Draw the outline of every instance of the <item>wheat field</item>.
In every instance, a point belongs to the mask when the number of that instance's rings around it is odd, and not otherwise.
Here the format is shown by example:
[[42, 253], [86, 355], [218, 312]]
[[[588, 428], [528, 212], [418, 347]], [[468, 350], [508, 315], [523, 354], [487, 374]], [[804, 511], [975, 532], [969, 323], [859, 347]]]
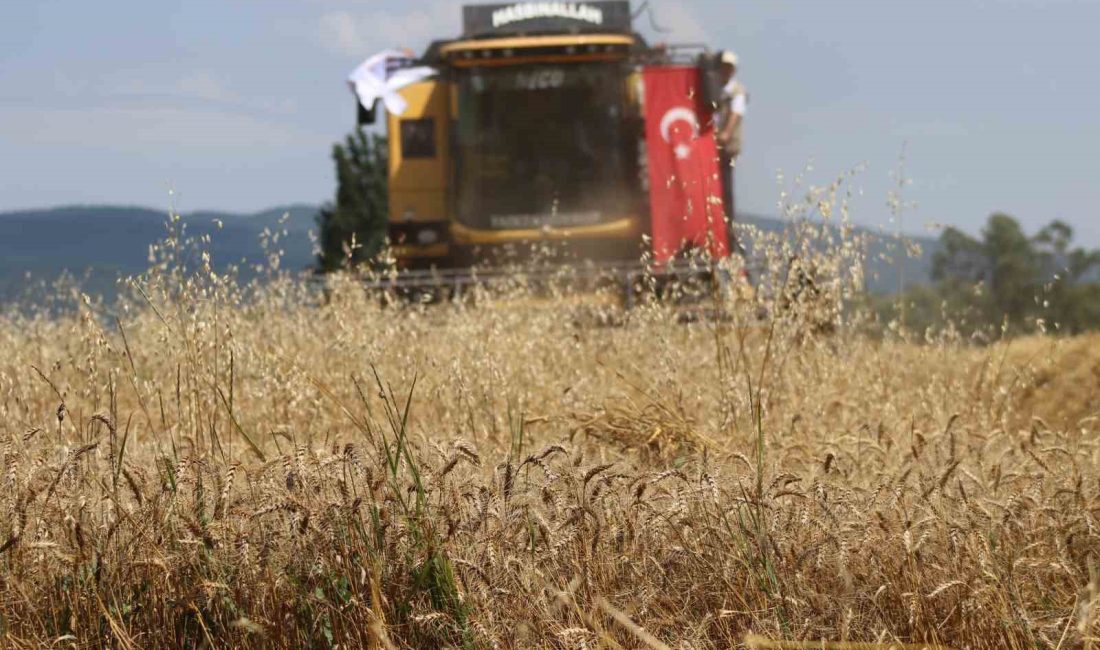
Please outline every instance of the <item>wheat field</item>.
[[890, 326], [874, 334], [844, 302], [843, 264], [811, 295], [786, 272], [763, 310], [749, 300], [730, 301], [729, 318], [685, 322], [676, 309], [658, 302], [601, 320], [563, 297], [521, 301], [505, 295], [445, 305], [386, 304], [350, 278], [331, 278], [325, 295], [286, 274], [252, 288], [212, 271], [201, 253], [185, 271], [177, 240], [114, 310], [82, 298], [68, 311], [9, 312], [0, 319], [0, 638], [4, 647], [230, 648], [709, 648], [780, 647], [1084, 648], [1097, 641], [1097, 554], [1100, 549], [1100, 338], [1035, 337], [978, 342], [947, 332], [922, 337]]

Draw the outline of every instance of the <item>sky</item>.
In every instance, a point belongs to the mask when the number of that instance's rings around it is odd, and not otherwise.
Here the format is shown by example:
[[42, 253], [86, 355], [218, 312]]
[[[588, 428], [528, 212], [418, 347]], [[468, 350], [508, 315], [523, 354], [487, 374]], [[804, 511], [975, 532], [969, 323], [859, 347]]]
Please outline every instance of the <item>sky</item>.
[[[643, 17], [637, 23], [651, 41], [700, 42], [737, 51], [750, 98], [737, 183], [739, 210], [775, 216], [782, 193], [797, 197], [854, 169], [852, 219], [867, 226], [895, 228], [886, 201], [903, 151], [905, 160], [904, 229], [933, 236], [939, 223], [977, 232], [990, 213], [1001, 210], [1018, 218], [1030, 232], [1056, 218], [1074, 225], [1081, 243], [1100, 247], [1096, 156], [1100, 147], [1099, 0], [650, 0], [661, 34]], [[86, 202], [249, 212], [287, 203], [320, 203], [334, 194], [331, 146], [354, 126], [354, 100], [343, 79], [363, 59], [382, 48], [405, 46], [420, 50], [432, 39], [459, 35], [462, 1], [436, 0], [37, 0], [6, 3], [0, 13], [0, 211]]]

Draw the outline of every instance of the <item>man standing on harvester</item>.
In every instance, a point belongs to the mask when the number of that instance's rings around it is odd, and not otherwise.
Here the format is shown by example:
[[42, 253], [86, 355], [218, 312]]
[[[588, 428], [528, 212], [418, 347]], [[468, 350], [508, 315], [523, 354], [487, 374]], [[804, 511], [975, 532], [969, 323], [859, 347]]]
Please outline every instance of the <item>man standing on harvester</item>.
[[719, 161], [723, 176], [723, 201], [727, 215], [732, 223], [735, 216], [734, 183], [736, 162], [741, 150], [742, 134], [742, 124], [747, 102], [747, 93], [744, 87], [735, 77], [739, 60], [735, 53], [727, 50], [723, 52], [720, 58], [720, 69], [722, 85], [718, 108], [716, 137], [719, 148]]

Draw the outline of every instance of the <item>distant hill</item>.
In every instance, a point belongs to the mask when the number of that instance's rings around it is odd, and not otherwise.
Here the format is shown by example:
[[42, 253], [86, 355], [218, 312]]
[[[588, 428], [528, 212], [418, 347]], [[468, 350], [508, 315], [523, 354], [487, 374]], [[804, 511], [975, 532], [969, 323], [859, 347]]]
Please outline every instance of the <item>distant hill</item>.
[[[864, 266], [866, 287], [870, 292], [882, 294], [896, 293], [900, 285], [899, 261], [903, 261], [905, 286], [910, 286], [929, 283], [931, 279], [932, 258], [940, 245], [936, 238], [906, 235], [904, 239], [906, 244], [915, 244], [920, 254], [911, 258], [901, 255], [902, 247], [896, 236], [882, 233], [866, 228], [856, 228], [867, 244], [866, 256]], [[740, 218], [741, 222], [752, 225], [764, 232], [782, 232], [786, 226], [783, 221], [773, 218], [748, 215]], [[751, 241], [748, 246], [751, 255]]]
[[[30, 286], [42, 281], [51, 282], [66, 271], [81, 279], [85, 291], [94, 295], [113, 296], [116, 279], [139, 273], [147, 268], [149, 246], [165, 238], [167, 213], [139, 207], [101, 206], [69, 206], [57, 208], [0, 213], [0, 305], [24, 297]], [[309, 231], [315, 228], [316, 205], [293, 205], [274, 208], [253, 214], [201, 211], [181, 215], [189, 235], [211, 235], [213, 262], [221, 270], [231, 264], [253, 265], [265, 260], [259, 237], [265, 229], [286, 229], [289, 233], [277, 246], [284, 251], [283, 267], [287, 269], [308, 269], [314, 262]], [[889, 292], [897, 288], [897, 267], [879, 260], [880, 254], [888, 251], [888, 244], [877, 236], [868, 260], [868, 287], [877, 292]], [[937, 245], [935, 240], [917, 238], [923, 249], [922, 257], [906, 260], [906, 277], [908, 283], [920, 283], [928, 280], [931, 256]], [[783, 223], [775, 219], [749, 216], [741, 219], [765, 231], [783, 230]]]
[[[117, 278], [140, 273], [148, 267], [149, 246], [165, 238], [167, 214], [161, 211], [135, 207], [99, 206], [70, 206], [61, 208], [0, 213], [0, 303], [10, 302], [24, 295], [32, 282], [51, 282], [66, 271], [81, 279], [85, 292], [111, 297]], [[284, 251], [283, 266], [290, 269], [305, 269], [313, 263], [312, 245], [307, 233], [314, 227], [315, 206], [293, 205], [250, 214], [204, 211], [181, 215], [189, 236], [211, 235], [213, 263], [221, 270], [232, 264], [256, 264], [265, 260], [259, 237], [265, 228], [287, 230], [288, 234], [277, 246]], [[287, 218], [283, 224], [278, 223], [285, 214]]]

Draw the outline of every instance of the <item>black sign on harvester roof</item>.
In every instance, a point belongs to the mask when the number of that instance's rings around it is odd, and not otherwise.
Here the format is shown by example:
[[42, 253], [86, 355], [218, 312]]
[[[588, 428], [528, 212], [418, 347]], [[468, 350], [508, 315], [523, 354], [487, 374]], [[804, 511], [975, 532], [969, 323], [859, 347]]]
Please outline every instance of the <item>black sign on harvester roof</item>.
[[586, 2], [540, 0], [507, 4], [473, 5], [464, 7], [464, 37], [548, 33], [585, 33], [598, 32], [631, 33], [631, 14], [629, 0], [597, 0]]

